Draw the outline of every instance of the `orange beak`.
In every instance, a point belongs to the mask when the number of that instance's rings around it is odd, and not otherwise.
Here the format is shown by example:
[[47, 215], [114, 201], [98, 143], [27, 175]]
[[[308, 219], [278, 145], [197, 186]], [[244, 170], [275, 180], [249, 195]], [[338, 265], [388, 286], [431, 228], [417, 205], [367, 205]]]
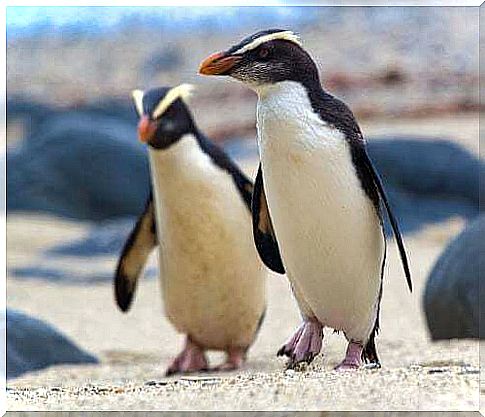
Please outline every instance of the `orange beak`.
[[146, 143], [150, 141], [150, 140], [153, 136], [157, 128], [157, 126], [155, 122], [151, 121], [147, 115], [143, 115], [140, 120], [138, 126], [138, 136], [140, 141], [144, 143]]
[[201, 64], [199, 68], [199, 73], [203, 75], [224, 75], [242, 58], [238, 56], [226, 55], [222, 52], [218, 52], [220, 53], [215, 53], [206, 58]]

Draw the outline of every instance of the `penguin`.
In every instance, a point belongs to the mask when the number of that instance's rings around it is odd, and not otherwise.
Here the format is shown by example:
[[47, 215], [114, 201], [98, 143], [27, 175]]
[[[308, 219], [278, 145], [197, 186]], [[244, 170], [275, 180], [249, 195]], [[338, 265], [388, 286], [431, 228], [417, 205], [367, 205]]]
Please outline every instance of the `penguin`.
[[166, 316], [178, 331], [186, 336], [184, 348], [168, 368], [167, 375], [210, 370], [206, 354], [206, 350], [220, 350], [226, 352], [226, 362], [212, 370], [233, 370], [242, 366], [249, 348], [253, 342], [263, 319], [265, 308], [265, 290], [267, 270], [260, 260], [253, 242], [251, 222], [251, 204], [253, 183], [221, 149], [203, 135], [197, 126], [186, 102], [192, 86], [184, 84], [173, 88], [157, 88], [146, 91], [136, 90], [131, 94], [139, 117], [138, 131], [139, 139], [148, 145], [152, 187], [146, 206], [125, 244], [118, 262], [114, 279], [115, 299], [120, 309], [125, 312], [131, 305], [138, 279], [150, 253], [157, 245], [159, 249], [159, 274]]
[[260, 162], [252, 197], [253, 234], [260, 257], [267, 267], [280, 274], [286, 273], [303, 318], [303, 323], [279, 351], [277, 355], [288, 356], [288, 368], [310, 361], [321, 351], [324, 327], [343, 332], [348, 341], [347, 354], [336, 370], [351, 370], [366, 367], [381, 367], [374, 340], [379, 329], [379, 316], [386, 251], [383, 221], [386, 212], [390, 221], [398, 247], [408, 286], [412, 292], [411, 276], [404, 243], [381, 181], [367, 153], [365, 140], [353, 114], [347, 105], [324, 90], [321, 85], [317, 66], [295, 33], [288, 30], [272, 29], [255, 33], [223, 52], [212, 54], [200, 64], [199, 74], [229, 76], [245, 84], [258, 94], [257, 125]]

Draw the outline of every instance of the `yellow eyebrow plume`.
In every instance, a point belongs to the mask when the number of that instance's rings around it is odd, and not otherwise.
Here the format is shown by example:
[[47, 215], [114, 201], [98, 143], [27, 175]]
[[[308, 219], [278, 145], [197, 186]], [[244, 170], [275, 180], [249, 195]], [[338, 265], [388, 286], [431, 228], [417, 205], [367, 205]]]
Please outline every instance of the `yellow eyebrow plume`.
[[190, 84], [182, 84], [169, 90], [163, 99], [159, 103], [156, 107], [151, 116], [155, 119], [160, 117], [168, 108], [173, 102], [180, 98], [185, 101], [186, 101], [193, 91], [194, 90], [194, 86]]
[[140, 117], [143, 115], [143, 99], [144, 93], [142, 90], [136, 89], [137, 90], [133, 90], [131, 94], [134, 101], [137, 112]]
[[301, 42], [298, 36], [294, 32], [290, 31], [282, 31], [278, 32], [269, 34], [258, 37], [248, 44], [238, 49], [234, 54], [241, 54], [256, 48], [260, 45], [267, 42], [274, 40], [285, 40], [290, 41], [300, 46], [301, 46]]

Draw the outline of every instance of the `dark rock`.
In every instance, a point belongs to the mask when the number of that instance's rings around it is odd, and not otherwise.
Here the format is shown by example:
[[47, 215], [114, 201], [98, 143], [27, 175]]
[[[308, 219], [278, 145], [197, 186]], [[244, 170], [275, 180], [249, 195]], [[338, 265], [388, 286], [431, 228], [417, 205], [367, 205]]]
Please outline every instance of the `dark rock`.
[[133, 104], [129, 98], [123, 99], [105, 99], [84, 103], [79, 105], [66, 108], [53, 107], [46, 104], [27, 100], [21, 97], [8, 97], [7, 102], [7, 120], [23, 120], [26, 124], [28, 134], [33, 138], [32, 134], [42, 129], [42, 125], [52, 119], [64, 115], [70, 115], [81, 114], [97, 116], [107, 116], [120, 119], [130, 123], [135, 123], [137, 120], [137, 115], [133, 108]]
[[93, 116], [107, 116], [107, 117], [120, 119], [135, 126], [138, 121], [138, 117], [131, 98], [128, 96], [125, 98], [121, 99], [103, 98], [105, 99], [90, 102], [69, 110], [69, 114], [76, 114], [76, 113], [92, 115]]
[[71, 218], [94, 220], [100, 220], [116, 217], [137, 215], [143, 210], [149, 187], [149, 171], [145, 148], [137, 141], [135, 126], [119, 119], [80, 113], [72, 113], [55, 117], [42, 124], [40, 131], [35, 137], [26, 139], [20, 148], [7, 154], [7, 210], [36, 211], [46, 212]]
[[[458, 215], [468, 219], [476, 217], [479, 212], [480, 184], [479, 177], [485, 170], [480, 160], [462, 147], [451, 141], [414, 138], [395, 137], [391, 138], [379, 138], [369, 141], [369, 153], [384, 183], [390, 201], [403, 232], [408, 233], [419, 230], [425, 224], [436, 223]], [[386, 235], [392, 231], [386, 221]]]
[[[384, 180], [386, 191], [395, 215], [399, 222], [402, 233], [411, 233], [419, 231], [424, 225], [436, 223], [447, 220], [454, 216], [460, 216], [467, 219], [473, 219], [478, 213], [478, 207], [475, 205], [461, 199], [455, 200], [451, 198], [414, 194], [410, 191], [397, 188], [395, 186], [386, 184], [387, 180]], [[391, 235], [392, 231], [386, 218], [385, 230], [387, 235]]]
[[435, 265], [427, 281], [423, 302], [427, 321], [431, 336], [435, 340], [462, 338], [485, 338], [485, 315], [483, 309], [485, 298], [485, 216], [480, 216], [466, 227], [448, 246], [441, 255]]
[[447, 200], [460, 200], [468, 204], [478, 206], [480, 194], [479, 174], [484, 168], [479, 159], [462, 147], [452, 141], [402, 137], [393, 137], [391, 138], [378, 138], [381, 140], [371, 140], [368, 145], [369, 153], [386, 184], [415, 195]]
[[7, 309], [7, 378], [12, 378], [17, 377], [27, 372], [38, 370], [57, 364], [94, 364], [99, 361], [92, 355], [85, 352], [79, 348], [70, 340], [49, 324], [12, 309]]
[[31, 134], [37, 130], [42, 122], [52, 117], [56, 113], [54, 109], [47, 105], [26, 100], [19, 98], [14, 99], [10, 98], [7, 101], [6, 111], [7, 121], [20, 120], [24, 122], [25, 129], [28, 134]]

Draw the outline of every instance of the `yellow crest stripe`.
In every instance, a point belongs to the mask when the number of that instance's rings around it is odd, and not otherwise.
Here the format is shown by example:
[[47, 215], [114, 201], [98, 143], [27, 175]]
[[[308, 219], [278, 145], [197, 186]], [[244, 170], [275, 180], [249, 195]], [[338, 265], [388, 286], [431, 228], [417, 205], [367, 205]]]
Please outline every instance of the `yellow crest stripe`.
[[165, 96], [158, 104], [152, 114], [152, 118], [156, 119], [160, 117], [168, 108], [175, 101], [180, 98], [185, 101], [191, 94], [194, 88], [191, 84], [182, 84], [169, 90]]
[[256, 48], [262, 44], [274, 40], [285, 40], [290, 41], [300, 46], [302, 45], [298, 35], [291, 31], [283, 31], [279, 32], [268, 34], [257, 38], [248, 44], [238, 49], [234, 54], [241, 54]]
[[133, 90], [131, 94], [134, 101], [137, 112], [140, 117], [143, 115], [143, 99], [144, 93], [142, 90], [136, 89], [137, 90]]

